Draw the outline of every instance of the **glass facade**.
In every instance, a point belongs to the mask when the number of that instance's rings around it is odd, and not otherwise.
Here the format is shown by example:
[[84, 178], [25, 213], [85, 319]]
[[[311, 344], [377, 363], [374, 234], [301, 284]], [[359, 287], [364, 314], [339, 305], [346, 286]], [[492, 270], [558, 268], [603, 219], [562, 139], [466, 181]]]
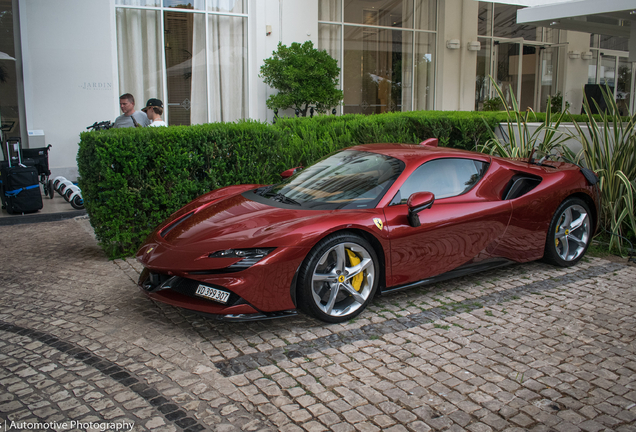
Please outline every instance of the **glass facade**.
[[520, 6], [480, 2], [478, 16], [478, 30], [481, 48], [477, 55], [475, 110], [488, 109], [490, 104], [486, 103], [489, 99], [497, 98], [496, 93], [492, 87], [490, 77], [494, 79], [502, 90], [509, 105], [514, 94], [521, 110], [531, 109], [535, 111], [545, 111], [548, 97], [558, 93], [558, 68], [559, 48], [553, 45], [559, 42], [559, 30], [516, 24], [516, 13]]
[[[624, 51], [628, 51], [628, 45], [629, 37], [614, 36], [599, 34], [590, 34], [590, 47], [595, 48]], [[601, 22], [607, 24], [612, 22], [628, 31], [631, 29], [631, 21], [627, 20], [611, 19], [613, 18], [604, 17]], [[591, 22], [591, 19], [587, 20]]]
[[164, 101], [164, 119], [171, 125], [186, 125], [220, 121], [232, 121], [247, 117], [247, 13], [245, 0], [195, 0], [187, 3], [175, 0], [117, 0], [116, 10], [119, 93], [131, 93], [136, 99], [136, 106], [139, 110], [148, 98], [158, 98]]
[[523, 8], [523, 6], [518, 6], [495, 3], [491, 3], [490, 6], [494, 11], [492, 22], [493, 22], [493, 35], [497, 37], [508, 38], [523, 38], [524, 40], [533, 41], [541, 40], [541, 36], [537, 37], [537, 33], [541, 34], [541, 29], [533, 26], [516, 24], [516, 20], [517, 10]]
[[342, 113], [357, 113], [368, 114], [388, 112], [433, 109], [433, 100], [437, 7], [435, 0], [415, 1], [409, 0], [319, 0], [319, 49], [324, 49], [337, 60], [341, 70], [340, 80], [344, 94]]
[[[628, 37], [623, 37], [598, 34], [590, 34], [590, 41], [591, 51], [593, 56], [589, 66], [588, 77], [588, 84], [597, 84], [609, 87], [613, 94], [619, 110], [622, 115], [629, 115], [636, 111], [636, 101], [632, 90], [636, 84], [633, 73], [636, 63], [628, 61]], [[619, 25], [625, 27], [630, 27], [632, 22], [625, 20], [615, 20]]]
[[477, 60], [476, 58], [477, 67], [475, 89], [476, 94], [475, 99], [475, 111], [483, 110], [484, 106], [484, 102], [490, 98], [488, 91], [490, 87], [489, 76], [492, 76], [491, 64], [492, 39], [479, 38], [480, 46], [480, 50], [477, 54]]

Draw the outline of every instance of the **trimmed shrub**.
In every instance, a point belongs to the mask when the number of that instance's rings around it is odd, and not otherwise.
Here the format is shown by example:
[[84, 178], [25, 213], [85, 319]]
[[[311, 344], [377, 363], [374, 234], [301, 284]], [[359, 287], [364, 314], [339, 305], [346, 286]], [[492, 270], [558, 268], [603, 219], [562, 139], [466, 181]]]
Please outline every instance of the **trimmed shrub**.
[[236, 184], [270, 184], [280, 180], [279, 173], [289, 168], [309, 165], [333, 151], [362, 143], [389, 142], [418, 143], [427, 138], [438, 137], [442, 146], [471, 149], [488, 139], [489, 130], [505, 119], [505, 113], [482, 113], [427, 111], [371, 115], [320, 116], [312, 118], [280, 118], [274, 125], [252, 121], [158, 128], [126, 128], [81, 133], [77, 160], [80, 174], [79, 184], [96, 237], [109, 257], [114, 258], [132, 255], [155, 227], [172, 213], [196, 197], [213, 189]]

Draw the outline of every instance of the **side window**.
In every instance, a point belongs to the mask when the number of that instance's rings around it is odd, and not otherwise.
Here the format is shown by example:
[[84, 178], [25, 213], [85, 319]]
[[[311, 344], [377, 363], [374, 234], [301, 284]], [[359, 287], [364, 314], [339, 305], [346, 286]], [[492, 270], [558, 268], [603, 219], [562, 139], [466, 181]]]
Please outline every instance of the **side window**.
[[405, 204], [412, 193], [425, 191], [434, 193], [436, 199], [445, 198], [460, 195], [470, 190], [482, 177], [486, 171], [489, 164], [484, 162], [470, 159], [445, 158], [443, 159], [437, 159], [426, 163], [417, 168], [405, 182], [393, 199], [390, 205]]

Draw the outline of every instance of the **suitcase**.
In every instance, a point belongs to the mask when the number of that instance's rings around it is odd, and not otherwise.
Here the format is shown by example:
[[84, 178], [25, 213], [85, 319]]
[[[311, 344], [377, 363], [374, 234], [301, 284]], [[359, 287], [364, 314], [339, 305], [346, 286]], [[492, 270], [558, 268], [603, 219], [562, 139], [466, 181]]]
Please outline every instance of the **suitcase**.
[[43, 203], [40, 188], [38, 170], [34, 167], [27, 167], [15, 166], [2, 169], [3, 196], [6, 209], [9, 214], [14, 214], [35, 212], [43, 208]]
[[11, 150], [12, 143], [8, 141], [7, 146], [8, 162], [1, 167], [0, 172], [2, 184], [2, 197], [3, 205], [9, 214], [15, 214], [35, 212], [43, 208], [43, 203], [39, 185], [39, 174], [34, 161], [25, 159], [25, 162], [32, 166], [26, 166], [22, 164], [18, 143], [18, 153], [15, 157]]

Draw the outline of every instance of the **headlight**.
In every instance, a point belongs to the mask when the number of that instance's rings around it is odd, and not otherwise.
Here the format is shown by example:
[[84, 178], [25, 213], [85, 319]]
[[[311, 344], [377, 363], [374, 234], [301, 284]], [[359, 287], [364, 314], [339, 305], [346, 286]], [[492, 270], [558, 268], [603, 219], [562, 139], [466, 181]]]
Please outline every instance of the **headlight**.
[[256, 248], [254, 249], [231, 249], [219, 251], [213, 253], [209, 255], [209, 258], [263, 258], [276, 248]]
[[275, 249], [276, 248], [255, 248], [253, 249], [231, 249], [215, 252], [209, 255], [210, 258], [242, 258], [242, 259], [226, 268], [226, 270], [233, 271], [238, 271], [246, 269], [255, 264]]

